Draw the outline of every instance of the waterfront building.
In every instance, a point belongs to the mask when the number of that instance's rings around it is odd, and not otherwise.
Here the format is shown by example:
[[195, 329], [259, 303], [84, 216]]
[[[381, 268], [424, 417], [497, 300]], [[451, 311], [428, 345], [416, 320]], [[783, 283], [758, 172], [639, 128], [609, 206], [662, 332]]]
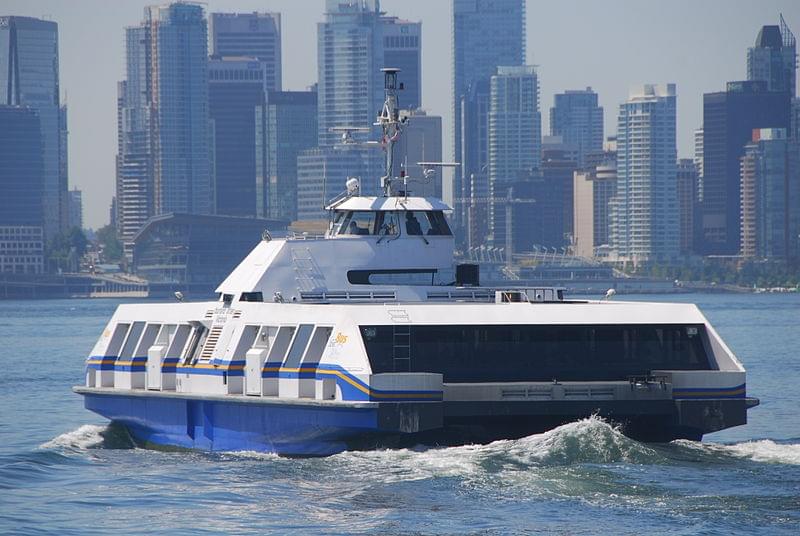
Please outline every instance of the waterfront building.
[[754, 46], [747, 49], [747, 79], [751, 81], [766, 81], [768, 91], [782, 92], [789, 93], [792, 98], [796, 95], [796, 74], [797, 68], [796, 39], [788, 27], [782, 15], [780, 15], [780, 25], [766, 25], [762, 27], [757, 36]]
[[44, 166], [44, 232], [46, 238], [52, 237], [67, 225], [67, 178], [60, 159], [66, 154], [61, 147], [62, 137], [67, 129], [60, 124], [62, 117], [60, 107], [58, 26], [55, 22], [20, 16], [0, 16], [0, 104], [26, 106], [37, 110], [40, 123]]
[[610, 203], [616, 192], [617, 175], [616, 160], [616, 154], [599, 162], [594, 166], [574, 171], [574, 176], [573, 251], [575, 255], [587, 258], [592, 258], [598, 256], [598, 248], [609, 245], [610, 224], [611, 220], [610, 209]]
[[564, 141], [561, 136], [544, 136], [542, 144], [542, 156], [541, 171], [543, 180], [551, 184], [551, 188], [555, 193], [554, 202], [560, 213], [557, 218], [544, 222], [545, 226], [549, 227], [547, 235], [553, 237], [548, 242], [560, 247], [570, 244], [573, 233], [574, 174], [578, 167], [579, 150], [577, 146]]
[[617, 136], [617, 190], [612, 205], [611, 245], [619, 260], [637, 262], [670, 260], [679, 254], [679, 229], [676, 174], [676, 93], [674, 84], [661, 85], [645, 85], [632, 90], [627, 101], [619, 106]]
[[408, 191], [415, 196], [442, 198], [442, 185], [441, 168], [433, 166], [427, 178], [424, 173], [425, 168], [417, 164], [421, 162], [442, 162], [442, 117], [428, 114], [423, 110], [400, 110], [401, 116], [407, 117], [408, 121], [395, 147], [394, 157], [395, 175], [399, 176], [402, 166], [408, 179]]
[[257, 108], [255, 142], [257, 150], [256, 158], [257, 198], [260, 202], [257, 216], [292, 222], [297, 219], [298, 186], [297, 175], [298, 156], [302, 151], [315, 147], [317, 143], [317, 91], [269, 91], [264, 105]]
[[[489, 161], [480, 153], [486, 151], [487, 144], [485, 140], [470, 140], [471, 136], [481, 137], [488, 129], [470, 128], [462, 124], [464, 114], [472, 117], [479, 125], [487, 124], [488, 107], [484, 104], [488, 96], [488, 79], [495, 73], [498, 66], [517, 66], [525, 63], [525, 0], [453, 0], [453, 21], [452, 25], [453, 69], [453, 159], [464, 164], [455, 172], [453, 190], [456, 230], [466, 226], [466, 212], [471, 194], [469, 187], [473, 173], [479, 179], [487, 171], [483, 168]], [[476, 105], [473, 110], [462, 110], [462, 103]], [[481, 83], [485, 84], [483, 91], [477, 87]]]
[[697, 201], [698, 174], [696, 165], [693, 159], [680, 159], [677, 163], [677, 195], [679, 227], [679, 247], [681, 255], [691, 255], [693, 251], [694, 239], [694, 219]]
[[326, 220], [327, 214], [324, 208], [332, 198], [345, 191], [345, 183], [349, 177], [359, 178], [361, 195], [379, 195], [378, 177], [384, 176], [383, 152], [356, 144], [339, 144], [335, 146], [312, 148], [299, 153], [297, 161], [297, 221]]
[[579, 168], [586, 165], [585, 157], [587, 153], [601, 151], [603, 144], [603, 108], [598, 105], [598, 96], [589, 86], [585, 90], [569, 90], [554, 96], [554, 105], [550, 110], [550, 135], [555, 136], [560, 136], [565, 143], [575, 146], [577, 151], [577, 161]]
[[400, 104], [404, 109], [413, 110], [422, 106], [422, 70], [421, 61], [422, 39], [422, 23], [402, 20], [395, 17], [381, 17], [380, 22], [383, 37], [384, 67], [396, 68], [401, 69], [397, 76], [398, 87], [404, 88], [399, 94]]
[[741, 255], [746, 257], [779, 258], [796, 258], [800, 250], [800, 168], [798, 168], [800, 148], [795, 141], [789, 140], [785, 129], [755, 129], [752, 134], [752, 141], [746, 145], [741, 161]]
[[69, 191], [69, 223], [68, 228], [74, 228], [83, 229], [83, 212], [82, 191], [75, 188]]
[[213, 13], [209, 16], [211, 56], [218, 57], [243, 57], [254, 58], [262, 64], [265, 88], [272, 91], [281, 91], [282, 85], [281, 14], [277, 13], [254, 13]]
[[207, 27], [203, 8], [198, 4], [175, 3], [165, 6], [146, 7], [144, 21], [138, 26], [126, 29], [126, 80], [119, 85], [118, 116], [117, 200], [119, 204], [117, 229], [129, 259], [132, 254], [132, 238], [150, 216], [170, 212], [207, 214], [213, 212], [215, 205], [211, 159], [212, 155], [208, 101]]
[[234, 57], [212, 57], [208, 60], [208, 88], [209, 112], [212, 128], [212, 137], [216, 214], [245, 217], [255, 217], [258, 213], [258, 207], [261, 203], [257, 192], [261, 192], [262, 200], [264, 187], [257, 184], [257, 154], [265, 150], [256, 145], [256, 110], [264, 105], [267, 85], [267, 64], [254, 58]]
[[136, 274], [148, 280], [152, 290], [160, 285], [170, 285], [176, 288], [188, 288], [196, 292], [210, 295], [232, 270], [261, 240], [265, 230], [274, 233], [286, 230], [286, 222], [255, 218], [246, 218], [212, 215], [165, 214], [151, 218], [134, 238], [133, 268]]
[[[520, 181], [531, 180], [540, 174], [541, 160], [541, 119], [539, 109], [539, 88], [536, 70], [534, 66], [500, 66], [490, 82], [490, 106], [488, 118], [488, 169], [490, 202], [488, 216], [490, 240], [496, 247], [504, 247], [507, 242], [506, 206], [509, 198], [508, 192], [511, 187], [521, 192], [525, 189], [515, 184]], [[521, 225], [513, 225], [514, 231], [524, 231]], [[521, 210], [533, 210], [531, 203]], [[533, 245], [522, 241], [527, 249]], [[512, 192], [512, 198], [517, 199]]]
[[739, 81], [727, 83], [726, 91], [704, 94], [703, 107], [703, 164], [702, 201], [700, 205], [701, 220], [698, 224], [696, 252], [705, 255], [738, 255], [740, 250], [740, 160], [744, 153], [744, 146], [752, 139], [752, 130], [763, 128], [789, 128], [790, 110], [789, 92], [769, 92], [766, 81]]
[[40, 112], [36, 108], [12, 105], [0, 105], [0, 193], [0, 274], [41, 274], [44, 270], [44, 234], [45, 189], [44, 138], [41, 132]]

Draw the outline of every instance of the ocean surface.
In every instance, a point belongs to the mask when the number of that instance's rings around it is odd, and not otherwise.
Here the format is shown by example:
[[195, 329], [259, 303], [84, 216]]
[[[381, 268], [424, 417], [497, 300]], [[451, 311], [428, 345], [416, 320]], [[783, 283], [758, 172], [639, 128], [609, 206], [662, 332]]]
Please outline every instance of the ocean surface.
[[544, 434], [481, 446], [344, 453], [321, 459], [289, 459], [253, 453], [223, 454], [163, 452], [133, 448], [126, 435], [84, 409], [70, 387], [83, 381], [83, 362], [119, 300], [0, 301], [0, 534], [262, 534], [266, 533], [341, 534], [800, 534], [800, 295], [696, 295], [616, 298], [696, 301], [748, 370], [748, 395], [761, 398], [761, 406], [749, 411], [750, 424], [708, 436], [702, 443], [643, 444], [628, 439], [603, 420], [592, 418], [568, 424]]

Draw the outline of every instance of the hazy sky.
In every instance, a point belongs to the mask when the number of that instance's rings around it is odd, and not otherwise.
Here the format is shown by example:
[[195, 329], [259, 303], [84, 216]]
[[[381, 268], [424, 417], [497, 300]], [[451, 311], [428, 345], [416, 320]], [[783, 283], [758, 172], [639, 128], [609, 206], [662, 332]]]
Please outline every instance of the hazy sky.
[[[800, 37], [800, 0], [681, 0], [659, 1], [629, 0], [527, 0], [527, 60], [539, 66], [543, 133], [549, 133], [549, 110], [556, 92], [590, 86], [598, 92], [605, 111], [606, 136], [615, 134], [617, 107], [626, 98], [629, 86], [644, 83], [676, 82], [678, 95], [678, 145], [680, 157], [692, 157], [693, 131], [702, 121], [702, 93], [723, 89], [726, 81], [746, 78], [746, 48], [752, 45], [762, 24], [777, 24], [781, 11], [790, 27]], [[0, 0], [0, 15], [26, 15], [49, 19], [59, 23], [61, 91], [69, 107], [70, 186], [83, 189], [85, 226], [96, 228], [107, 223], [109, 204], [114, 191], [114, 161], [116, 150], [116, 82], [124, 77], [124, 26], [139, 24], [145, 5], [159, 2], [137, 0]], [[389, 14], [423, 22], [423, 105], [431, 113], [443, 115], [445, 158], [451, 150], [451, 0], [381, 0], [382, 9]], [[286, 90], [303, 89], [316, 81], [316, 23], [322, 20], [325, 0], [212, 0], [207, 3], [207, 11], [275, 11], [283, 13], [283, 85]]]

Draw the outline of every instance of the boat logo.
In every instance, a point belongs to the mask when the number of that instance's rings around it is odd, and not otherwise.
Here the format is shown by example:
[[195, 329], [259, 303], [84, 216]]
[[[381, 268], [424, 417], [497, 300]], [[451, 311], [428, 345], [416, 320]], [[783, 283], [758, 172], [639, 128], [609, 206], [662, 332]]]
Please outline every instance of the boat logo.
[[337, 344], [342, 345], [346, 343], [349, 337], [340, 332], [338, 332], [334, 340], [334, 343]]

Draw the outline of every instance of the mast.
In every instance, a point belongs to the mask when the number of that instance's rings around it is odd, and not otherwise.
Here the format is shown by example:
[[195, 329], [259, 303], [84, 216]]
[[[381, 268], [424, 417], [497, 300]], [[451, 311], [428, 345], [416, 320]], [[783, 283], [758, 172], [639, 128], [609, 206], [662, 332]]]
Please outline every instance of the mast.
[[405, 121], [399, 118], [399, 106], [397, 80], [397, 75], [400, 69], [394, 68], [383, 68], [385, 87], [385, 100], [381, 111], [377, 118], [375, 125], [380, 126], [382, 130], [382, 137], [381, 142], [386, 153], [385, 160], [385, 172], [381, 180], [381, 188], [385, 197], [391, 196], [391, 189], [394, 145], [399, 138]]

